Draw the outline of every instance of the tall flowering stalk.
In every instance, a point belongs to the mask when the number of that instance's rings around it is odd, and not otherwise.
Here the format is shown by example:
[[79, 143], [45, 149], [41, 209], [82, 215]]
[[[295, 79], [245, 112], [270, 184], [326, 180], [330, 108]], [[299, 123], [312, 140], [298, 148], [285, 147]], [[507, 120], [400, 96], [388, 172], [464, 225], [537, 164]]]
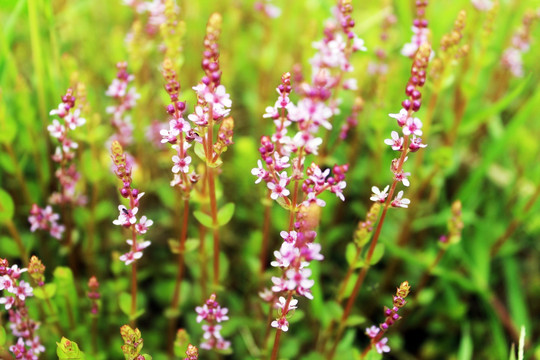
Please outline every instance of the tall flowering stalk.
[[[220, 156], [231, 145], [234, 126], [234, 120], [229, 115], [232, 104], [230, 97], [221, 81], [222, 72], [219, 63], [219, 48], [218, 44], [221, 28], [222, 19], [220, 14], [215, 13], [210, 16], [207, 26], [204, 47], [202, 66], [205, 74], [198, 85], [194, 87], [197, 97], [197, 103], [193, 113], [188, 115], [188, 119], [193, 122], [195, 129], [195, 134], [199, 134], [200, 138], [195, 147], [195, 153], [205, 162], [206, 168], [205, 175], [207, 182], [213, 233], [213, 284], [218, 286], [220, 273], [219, 256], [219, 231], [218, 212], [215, 187], [216, 169], [222, 162]], [[218, 125], [216, 139], [214, 142], [214, 133]]]
[[401, 50], [401, 54], [408, 57], [413, 58], [423, 43], [425, 43], [429, 41], [430, 32], [428, 28], [428, 21], [425, 16], [426, 8], [428, 4], [428, 0], [416, 0], [415, 4], [416, 8], [416, 16], [413, 22], [412, 31], [413, 31], [413, 35], [410, 42], [405, 44]]
[[125, 241], [130, 247], [130, 251], [120, 256], [120, 260], [124, 262], [126, 266], [131, 265], [132, 271], [131, 298], [131, 321], [135, 323], [136, 311], [137, 283], [137, 278], [136, 261], [143, 256], [143, 250], [151, 244], [152, 242], [137, 238], [145, 233], [154, 222], [145, 216], [140, 217], [138, 220], [136, 216], [139, 208], [139, 201], [144, 194], [132, 186], [132, 166], [128, 161], [122, 147], [118, 141], [113, 141], [111, 148], [111, 155], [113, 162], [114, 172], [121, 181], [122, 185], [120, 192], [121, 196], [129, 200], [128, 206], [118, 205], [119, 214], [118, 218], [112, 223], [131, 230], [131, 238]]
[[45, 347], [41, 344], [40, 339], [36, 332], [39, 327], [39, 323], [30, 318], [28, 309], [26, 305], [26, 300], [34, 295], [32, 286], [27, 282], [21, 279], [21, 274], [27, 271], [27, 268], [20, 269], [17, 265], [9, 266], [7, 259], [0, 259], [0, 291], [4, 291], [3, 295], [0, 299], [0, 304], [4, 305], [9, 314], [10, 327], [13, 335], [18, 338], [17, 343], [8, 348], [13, 354], [16, 359], [34, 360], [38, 358], [39, 354], [45, 351]]
[[411, 174], [402, 169], [409, 154], [427, 146], [420, 137], [422, 133], [422, 123], [420, 119], [412, 116], [421, 108], [421, 87], [425, 84], [427, 67], [431, 51], [430, 43], [423, 43], [415, 55], [411, 71], [411, 75], [405, 89], [407, 97], [402, 103], [402, 110], [397, 114], [388, 115], [395, 119], [400, 127], [403, 136], [396, 131], [392, 131], [391, 138], [384, 141], [395, 151], [399, 151], [400, 155], [392, 161], [390, 169], [394, 175], [392, 184], [387, 186], [382, 190], [375, 186], [372, 187], [373, 195], [369, 198], [375, 202], [383, 203], [382, 212], [366, 255], [365, 262], [345, 307], [333, 345], [329, 353], [329, 358], [333, 358], [335, 351], [343, 333], [346, 321], [349, 316], [361, 286], [367, 273], [389, 207], [398, 208], [407, 208], [410, 203], [409, 199], [403, 197], [405, 191], [401, 190], [394, 196], [398, 183], [403, 183], [404, 187], [410, 185], [408, 178]]
[[112, 115], [111, 123], [115, 130], [115, 133], [110, 140], [119, 142], [124, 148], [133, 142], [133, 125], [130, 117], [127, 112], [135, 106], [137, 100], [140, 96], [136, 91], [135, 87], [128, 85], [135, 77], [127, 72], [127, 62], [119, 62], [116, 66], [118, 70], [116, 77], [109, 86], [106, 92], [107, 96], [112, 97], [117, 104], [107, 107], [106, 112]]
[[515, 77], [523, 77], [524, 75], [522, 58], [523, 54], [529, 51], [531, 39], [531, 28], [535, 20], [540, 19], [540, 12], [529, 10], [524, 16], [522, 20], [522, 26], [516, 31], [511, 40], [511, 44], [504, 52], [501, 61], [502, 65], [506, 69]]
[[[270, 324], [277, 329], [272, 355], [272, 360], [277, 357], [281, 332], [288, 330], [288, 318], [298, 302], [293, 296], [303, 296], [312, 300], [311, 288], [314, 284], [314, 280], [310, 279], [311, 270], [307, 267], [312, 260], [320, 261], [324, 258], [320, 253], [321, 246], [314, 242], [316, 235], [315, 229], [319, 220], [319, 208], [326, 205], [319, 195], [327, 190], [336, 194], [338, 198], [344, 200], [343, 190], [346, 186], [345, 177], [348, 167], [335, 165], [331, 176], [331, 169], [322, 170], [317, 164], [312, 163], [306, 169], [305, 164], [308, 155], [316, 155], [322, 139], [316, 135], [321, 126], [330, 126], [328, 119], [333, 112], [321, 102], [314, 109], [308, 106], [309, 98], [301, 100], [297, 106], [288, 98], [291, 92], [290, 73], [285, 73], [277, 90], [279, 95], [274, 107], [269, 107], [264, 117], [274, 118], [275, 132], [271, 137], [263, 136], [259, 150], [262, 160], [258, 160], [258, 166], [252, 170], [252, 174], [257, 176], [256, 183], [264, 181], [270, 192], [270, 197], [289, 211], [289, 228], [280, 234], [284, 241], [279, 251], [274, 252], [276, 260], [270, 265], [282, 269], [282, 276], [272, 278], [273, 286], [273, 294], [264, 295], [265, 300], [272, 303], [278, 309], [278, 317]], [[316, 94], [324, 93], [324, 86], [313, 86], [311, 93]], [[288, 136], [294, 122], [297, 126], [296, 132]]]
[[200, 348], [209, 350], [213, 349], [222, 350], [226, 350], [230, 348], [230, 342], [223, 339], [220, 333], [222, 326], [220, 323], [229, 319], [227, 315], [229, 309], [225, 308], [222, 308], [216, 300], [216, 295], [212, 294], [208, 300], [206, 301], [204, 305], [195, 309], [198, 315], [196, 320], [198, 323], [205, 322], [202, 326], [204, 332], [203, 337], [205, 341], [200, 344]]
[[66, 232], [66, 246], [71, 247], [71, 223], [68, 215], [72, 206], [84, 204], [86, 199], [76, 192], [76, 185], [80, 175], [76, 169], [75, 164], [72, 162], [75, 157], [75, 151], [78, 147], [78, 143], [73, 140], [72, 135], [72, 131], [85, 124], [86, 120], [80, 117], [80, 109], [75, 107], [75, 97], [70, 87], [62, 98], [62, 100], [57, 109], [50, 110], [50, 115], [57, 116], [47, 128], [52, 138], [56, 138], [59, 143], [55, 150], [52, 160], [60, 166], [55, 172], [55, 176], [58, 180], [60, 186], [60, 190], [50, 195], [49, 202], [52, 205], [60, 205], [63, 213], [63, 220], [67, 227], [58, 222], [60, 216], [53, 212], [51, 205], [41, 209], [34, 203], [28, 219], [31, 225], [31, 231], [33, 232], [38, 229], [48, 231], [50, 235], [60, 240], [62, 239], [64, 232]]
[[98, 334], [97, 325], [99, 306], [99, 300], [101, 296], [99, 289], [100, 284], [95, 276], [92, 276], [88, 282], [88, 287], [89, 291], [87, 292], [87, 296], [91, 303], [91, 309], [92, 327], [91, 331], [92, 335], [92, 344], [94, 353], [98, 352], [97, 351], [97, 336]]
[[393, 297], [393, 306], [389, 308], [385, 306], [384, 309], [385, 321], [378, 326], [380, 327], [372, 326], [366, 329], [366, 334], [370, 337], [370, 342], [369, 346], [365, 348], [361, 356], [363, 358], [374, 346], [378, 353], [382, 354], [390, 351], [389, 345], [387, 344], [388, 340], [384, 335], [395, 322], [401, 319], [401, 317], [398, 312], [408, 302], [404, 299], [409, 295], [410, 287], [407, 281], [405, 281], [397, 288], [396, 293]]

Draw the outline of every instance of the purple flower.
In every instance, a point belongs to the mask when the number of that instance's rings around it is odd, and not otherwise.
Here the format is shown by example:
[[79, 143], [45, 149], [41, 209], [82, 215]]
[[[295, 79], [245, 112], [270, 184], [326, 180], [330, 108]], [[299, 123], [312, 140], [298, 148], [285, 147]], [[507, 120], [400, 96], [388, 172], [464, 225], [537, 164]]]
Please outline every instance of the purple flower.
[[382, 338], [380, 341], [375, 344], [376, 351], [380, 354], [382, 354], [386, 352], [390, 352], [391, 349], [390, 348], [387, 344], [388, 340], [388, 338], [384, 337], [386, 338]]
[[392, 147], [392, 149], [397, 151], [402, 150], [404, 140], [402, 136], [401, 138], [398, 133], [396, 131], [392, 131], [391, 134], [392, 139], [386, 139], [385, 138], [384, 143]]
[[369, 199], [375, 202], [377, 202], [384, 203], [388, 195], [389, 185], [388, 185], [383, 189], [385, 190], [380, 191], [378, 187], [374, 186], [372, 188], [373, 195]]

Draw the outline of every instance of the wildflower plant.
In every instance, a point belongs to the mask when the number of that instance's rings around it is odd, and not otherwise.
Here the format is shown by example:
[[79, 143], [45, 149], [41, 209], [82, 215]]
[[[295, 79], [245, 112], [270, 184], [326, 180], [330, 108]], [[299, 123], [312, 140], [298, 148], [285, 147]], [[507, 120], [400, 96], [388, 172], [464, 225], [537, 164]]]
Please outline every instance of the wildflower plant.
[[132, 164], [128, 160], [127, 155], [118, 141], [113, 141], [111, 148], [111, 157], [113, 161], [113, 170], [115, 174], [122, 182], [122, 187], [120, 191], [121, 196], [129, 200], [128, 206], [120, 205], [118, 207], [119, 213], [118, 218], [113, 221], [113, 224], [129, 229], [131, 233], [131, 238], [127, 239], [126, 243], [130, 246], [130, 250], [119, 257], [127, 266], [131, 265], [132, 272], [131, 291], [131, 307], [130, 318], [133, 322], [137, 315], [136, 309], [137, 287], [137, 272], [136, 261], [142, 258], [144, 249], [150, 245], [151, 241], [140, 239], [139, 236], [144, 235], [154, 222], [143, 215], [137, 220], [137, 215], [139, 208], [139, 201], [145, 194], [132, 186]]
[[[505, 360], [512, 343], [519, 344], [518, 358], [538, 358], [534, 315], [538, 312], [536, 239], [539, 232], [540, 171], [537, 166], [539, 127], [534, 116], [540, 102], [538, 54], [538, 5], [533, 0], [371, 1], [353, 9], [353, 0], [313, 1], [255, 0], [251, 2], [229, 1], [128, 0], [107, 2], [84, 0], [73, 2], [0, 1], [1, 40], [0, 71], [0, 359], [150, 359], [175, 358], [296, 359], [465, 358]], [[53, 95], [70, 86], [58, 106]]]

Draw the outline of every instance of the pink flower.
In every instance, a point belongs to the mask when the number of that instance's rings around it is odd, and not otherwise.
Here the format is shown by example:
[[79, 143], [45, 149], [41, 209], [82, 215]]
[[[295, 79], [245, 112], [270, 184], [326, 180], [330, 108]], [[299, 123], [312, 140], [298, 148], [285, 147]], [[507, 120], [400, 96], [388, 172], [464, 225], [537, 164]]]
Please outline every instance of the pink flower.
[[388, 185], [383, 189], [385, 190], [381, 191], [375, 186], [372, 187], [372, 191], [373, 193], [369, 200], [376, 202], [384, 203], [388, 195], [389, 185]]
[[221, 325], [205, 325], [207, 324], [201, 326], [204, 332], [203, 337], [205, 339], [215, 338], [217, 339], [222, 338], [220, 331], [222, 327]]
[[387, 345], [388, 339], [387, 337], [383, 338], [378, 342], [375, 345], [376, 351], [380, 354], [382, 354], [386, 352], [390, 352], [390, 347]]
[[51, 136], [55, 138], [60, 138], [64, 136], [66, 131], [65, 127], [56, 119], [54, 119], [51, 125], [48, 125], [47, 128]]
[[205, 100], [209, 103], [215, 104], [219, 104], [223, 106], [228, 108], [232, 106], [232, 102], [228, 93], [227, 93], [224, 85], [219, 85], [215, 90], [213, 94], [209, 92], [205, 94]]
[[423, 135], [422, 134], [422, 130], [420, 130], [422, 127], [422, 123], [420, 119], [416, 118], [408, 118], [403, 129], [403, 134], [407, 136], [413, 134], [419, 136]]
[[71, 113], [67, 114], [64, 119], [66, 124], [71, 130], [75, 130], [78, 127], [83, 125], [87, 122], [84, 118], [80, 118], [80, 109], [77, 109]]
[[117, 225], [126, 226], [131, 226], [131, 225], [136, 223], [137, 221], [136, 217], [134, 216], [138, 213], [138, 209], [139, 208], [135, 207], [132, 209], [128, 210], [125, 206], [121, 205], [118, 206], [119, 211], [119, 215], [118, 219], [114, 220], [113, 224]]
[[15, 297], [11, 297], [12, 296], [8, 297], [4, 297], [0, 298], [0, 304], [4, 304], [5, 305], [5, 309], [8, 310], [14, 305], [15, 301]]
[[409, 145], [409, 148], [411, 152], [414, 152], [420, 149], [420, 148], [424, 148], [427, 147], [427, 144], [423, 144], [422, 141], [422, 139], [413, 135], [411, 142]]
[[210, 312], [208, 307], [205, 303], [202, 307], [196, 307], [195, 309], [198, 315], [196, 319], [197, 323], [199, 323], [203, 320], [207, 318]]
[[282, 231], [281, 230], [280, 235], [284, 240], [285, 242], [293, 244], [296, 241], [297, 237], [297, 233], [296, 231], [292, 231], [288, 232], [286, 231]]
[[14, 288], [15, 292], [13, 293], [22, 301], [23, 301], [27, 298], [25, 297], [29, 297], [33, 296], [33, 289], [29, 284], [24, 281], [21, 280], [18, 286]]
[[284, 317], [282, 317], [272, 321], [271, 326], [275, 328], [279, 329], [285, 332], [288, 331], [289, 325], [289, 324], [286, 318]]
[[51, 110], [49, 114], [52, 115], [56, 115], [62, 118], [67, 115], [68, 111], [69, 113], [69, 107], [66, 105], [67, 104], [63, 102], [59, 104], [58, 109], [55, 109]]
[[392, 131], [391, 134], [392, 139], [386, 139], [385, 138], [384, 143], [392, 147], [392, 149], [397, 151], [402, 150], [404, 140], [402, 136], [401, 138], [398, 133], [396, 131]]
[[229, 318], [226, 314], [228, 313], [228, 308], [223, 308], [219, 306], [218, 305], [214, 311], [214, 315], [215, 319], [218, 323], [224, 321], [229, 320]]
[[23, 358], [26, 354], [26, 350], [24, 342], [24, 339], [21, 337], [19, 337], [17, 342], [16, 344], [9, 347], [9, 349], [14, 355], [16, 359], [23, 359]]
[[268, 173], [263, 167], [261, 160], [258, 160], [257, 163], [258, 167], [251, 170], [252, 175], [257, 176], [257, 178], [255, 181], [256, 184], [260, 183], [261, 181], [262, 180], [268, 177]]
[[0, 278], [0, 290], [6, 290], [13, 293], [13, 282], [11, 277], [7, 275], [5, 275]]
[[346, 182], [345, 181], [341, 181], [335, 185], [331, 186], [330, 191], [331, 189], [331, 192], [335, 193], [337, 197], [343, 201], [345, 201], [345, 198], [343, 194], [343, 188], [344, 190], [346, 186]]
[[203, 108], [200, 106], [196, 106], [195, 109], [195, 113], [191, 114], [188, 115], [188, 119], [193, 122], [197, 125], [200, 126], [204, 126], [208, 125], [208, 114], [205, 113]]
[[399, 126], [402, 127], [404, 126], [407, 121], [408, 117], [409, 117], [408, 114], [407, 110], [403, 109], [402, 108], [398, 114], [389, 114], [389, 116], [397, 120]]
[[31, 350], [34, 355], [36, 355], [45, 352], [45, 347], [40, 343], [40, 339], [39, 336], [35, 336], [34, 338], [30, 340], [26, 340], [26, 344]]
[[400, 171], [402, 172], [396, 173], [394, 175], [394, 179], [403, 183], [404, 186], [410, 186], [410, 183], [407, 177], [411, 175], [411, 173], [410, 172], [406, 172]]
[[153, 221], [149, 219], [148, 220], [146, 216], [142, 216], [139, 221], [139, 223], [135, 225], [136, 230], [139, 234], [143, 234], [146, 233], [148, 228], [152, 225], [153, 225]]
[[366, 329], [366, 334], [371, 338], [375, 338], [378, 334], [380, 331], [380, 329], [376, 326], [374, 325]]
[[285, 307], [286, 303], [286, 299], [285, 298], [281, 296], [276, 303], [276, 307], [280, 309], [282, 309], [282, 313], [286, 313], [285, 314], [291, 310], [292, 310], [297, 308], [298, 300], [292, 298], [287, 307], [286, 309]]
[[271, 266], [276, 267], [288, 267], [294, 259], [299, 256], [299, 250], [293, 243], [287, 242], [282, 243], [281, 248], [280, 246], [280, 251], [274, 251], [274, 255], [276, 258], [276, 260], [271, 262]]
[[181, 158], [177, 155], [173, 155], [172, 159], [175, 165], [173, 166], [172, 171], [175, 174], [179, 172], [186, 173], [190, 172], [189, 171], [189, 164], [190, 164], [192, 160], [190, 156], [187, 156], [183, 158]]
[[267, 183], [267, 187], [272, 191], [271, 196], [272, 200], [277, 200], [278, 197], [284, 197], [289, 196], [290, 192], [286, 187], [288, 183], [288, 179], [282, 178], [281, 177], [278, 184], [277, 184], [273, 182], [269, 182]]
[[410, 205], [410, 200], [406, 198], [402, 198], [404, 192], [403, 191], [399, 191], [399, 192], [391, 203], [391, 206], [396, 207], [408, 208], [409, 203]]

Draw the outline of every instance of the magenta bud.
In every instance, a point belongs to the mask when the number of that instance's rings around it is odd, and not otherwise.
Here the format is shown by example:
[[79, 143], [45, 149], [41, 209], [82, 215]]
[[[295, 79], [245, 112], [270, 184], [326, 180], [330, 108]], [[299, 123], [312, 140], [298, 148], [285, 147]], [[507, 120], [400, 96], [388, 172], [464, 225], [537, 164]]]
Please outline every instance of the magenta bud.
[[210, 79], [206, 76], [204, 76], [201, 80], [203, 84], [207, 85], [207, 86], [211, 83]]
[[419, 99], [421, 98], [421, 94], [420, 91], [416, 90], [414, 90], [411, 95], [412, 95], [413, 99]]
[[174, 114], [175, 110], [174, 105], [170, 104], [166, 106], [166, 110], [170, 115]]
[[405, 92], [407, 96], [411, 96], [412, 94], [415, 90], [415, 86], [409, 83], [406, 87], [406, 91]]
[[416, 112], [420, 109], [421, 105], [421, 101], [419, 100], [414, 100], [412, 104], [412, 109], [415, 113]]
[[415, 27], [421, 27], [421, 23], [419, 19], [414, 19], [413, 24]]
[[417, 85], [419, 81], [418, 77], [417, 76], [413, 76], [410, 78], [410, 82], [414, 85]]
[[421, 23], [422, 27], [427, 28], [428, 26], [428, 20], [424, 19], [421, 21]]
[[184, 111], [186, 107], [186, 106], [185, 102], [179, 101], [177, 103], [176, 101], [176, 106], [179, 111]]
[[129, 195], [129, 193], [128, 189], [124, 188], [123, 187], [120, 191], [122, 197], [127, 198]]
[[273, 161], [272, 157], [268, 156], [265, 158], [265, 162], [268, 166], [269, 165], [273, 163]]
[[411, 106], [411, 101], [408, 99], [407, 99], [402, 102], [402, 105], [405, 110], [409, 110]]
[[262, 145], [259, 149], [260, 154], [262, 155], [266, 154], [266, 148], [263, 146]]
[[137, 189], [133, 189], [132, 192], [132, 196], [136, 198], [138, 196], [139, 192], [139, 190]]

